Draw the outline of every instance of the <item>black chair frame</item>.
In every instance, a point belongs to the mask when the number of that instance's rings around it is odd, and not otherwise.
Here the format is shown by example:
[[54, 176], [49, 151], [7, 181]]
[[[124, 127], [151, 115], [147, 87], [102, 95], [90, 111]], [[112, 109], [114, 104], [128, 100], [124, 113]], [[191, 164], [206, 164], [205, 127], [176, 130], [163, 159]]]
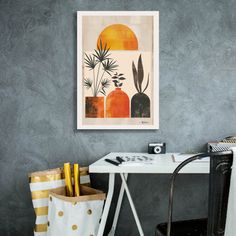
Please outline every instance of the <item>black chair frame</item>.
[[[171, 177], [169, 197], [168, 215], [167, 228], [167, 236], [171, 236], [171, 231], [172, 217], [173, 207], [174, 185], [176, 177], [181, 169], [190, 162], [208, 157], [210, 157], [210, 165], [209, 196], [208, 217], [209, 219], [207, 225], [207, 236], [214, 235], [224, 235], [224, 231], [226, 215], [227, 203], [228, 196], [229, 190], [230, 179], [232, 160], [232, 155], [233, 157], [232, 151], [223, 151], [225, 152], [204, 153], [193, 156], [184, 161], [176, 167]], [[220, 175], [225, 175], [223, 182], [218, 178], [219, 182], [221, 182], [217, 184], [221, 184], [224, 186], [223, 191], [219, 192], [215, 186], [217, 181], [217, 174], [213, 174], [218, 171]], [[216, 201], [221, 201], [221, 209], [225, 209], [224, 211], [215, 209], [214, 205]], [[212, 158], [219, 156], [218, 160]], [[227, 157], [230, 155], [230, 159]]]

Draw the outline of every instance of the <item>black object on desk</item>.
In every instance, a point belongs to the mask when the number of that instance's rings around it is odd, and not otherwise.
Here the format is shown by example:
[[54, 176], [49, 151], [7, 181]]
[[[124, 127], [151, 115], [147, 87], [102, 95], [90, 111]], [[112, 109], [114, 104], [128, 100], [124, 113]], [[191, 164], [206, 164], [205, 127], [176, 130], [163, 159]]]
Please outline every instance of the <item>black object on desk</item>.
[[109, 159], [105, 159], [105, 161], [109, 163], [114, 165], [119, 166], [120, 163], [117, 162], [113, 160]]
[[117, 156], [116, 159], [119, 163], [125, 162], [125, 160], [119, 156]]

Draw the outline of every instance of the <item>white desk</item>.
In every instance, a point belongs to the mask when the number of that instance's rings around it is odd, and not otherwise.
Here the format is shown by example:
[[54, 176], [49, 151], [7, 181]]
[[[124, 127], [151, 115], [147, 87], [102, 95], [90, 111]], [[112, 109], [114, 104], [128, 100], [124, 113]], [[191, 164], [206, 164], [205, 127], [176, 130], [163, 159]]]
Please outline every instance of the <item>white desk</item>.
[[[135, 219], [138, 229], [140, 236], [144, 236], [144, 234], [132, 199], [127, 183], [127, 178], [129, 173], [150, 174], [164, 174], [173, 173], [174, 169], [181, 163], [177, 162], [174, 162], [172, 155], [175, 153], [171, 153], [156, 155], [144, 153], [110, 153], [103, 157], [94, 163], [89, 166], [89, 173], [109, 173], [109, 183], [107, 197], [102, 216], [97, 236], [103, 236], [103, 234], [113, 195], [115, 182], [115, 174], [120, 174], [122, 181], [122, 183], [120, 191], [112, 226], [109, 236], [114, 236], [122, 201], [125, 190]], [[116, 156], [138, 156], [138, 155], [142, 156], [153, 157], [154, 159], [153, 164], [146, 164], [138, 166], [116, 166], [105, 161], [106, 158], [115, 160]], [[192, 162], [184, 167], [179, 173], [191, 173], [200, 174], [205, 173], [205, 174], [209, 173], [209, 162]]]

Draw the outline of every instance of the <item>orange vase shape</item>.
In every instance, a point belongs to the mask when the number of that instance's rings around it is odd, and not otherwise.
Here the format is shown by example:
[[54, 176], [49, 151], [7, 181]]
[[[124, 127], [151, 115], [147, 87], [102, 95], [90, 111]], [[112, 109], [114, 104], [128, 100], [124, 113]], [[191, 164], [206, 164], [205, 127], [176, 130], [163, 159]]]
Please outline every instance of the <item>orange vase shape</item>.
[[86, 97], [85, 104], [85, 108], [86, 112], [85, 116], [88, 118], [104, 118], [104, 97]]
[[130, 105], [129, 98], [127, 94], [120, 89], [122, 88], [116, 88], [115, 90], [110, 93], [107, 97], [106, 102], [106, 117], [113, 118], [126, 118], [130, 117]]

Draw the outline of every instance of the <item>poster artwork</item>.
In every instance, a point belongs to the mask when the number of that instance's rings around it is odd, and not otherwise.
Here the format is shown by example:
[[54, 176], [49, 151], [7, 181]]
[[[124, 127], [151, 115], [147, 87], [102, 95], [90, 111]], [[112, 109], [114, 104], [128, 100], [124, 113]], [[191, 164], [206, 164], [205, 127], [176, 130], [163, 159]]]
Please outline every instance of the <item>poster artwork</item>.
[[159, 116], [158, 104], [159, 94], [158, 87], [159, 61], [158, 12], [77, 12], [78, 22], [77, 28], [78, 34], [78, 42], [77, 46], [78, 54], [77, 105], [77, 121], [78, 129], [157, 129]]

